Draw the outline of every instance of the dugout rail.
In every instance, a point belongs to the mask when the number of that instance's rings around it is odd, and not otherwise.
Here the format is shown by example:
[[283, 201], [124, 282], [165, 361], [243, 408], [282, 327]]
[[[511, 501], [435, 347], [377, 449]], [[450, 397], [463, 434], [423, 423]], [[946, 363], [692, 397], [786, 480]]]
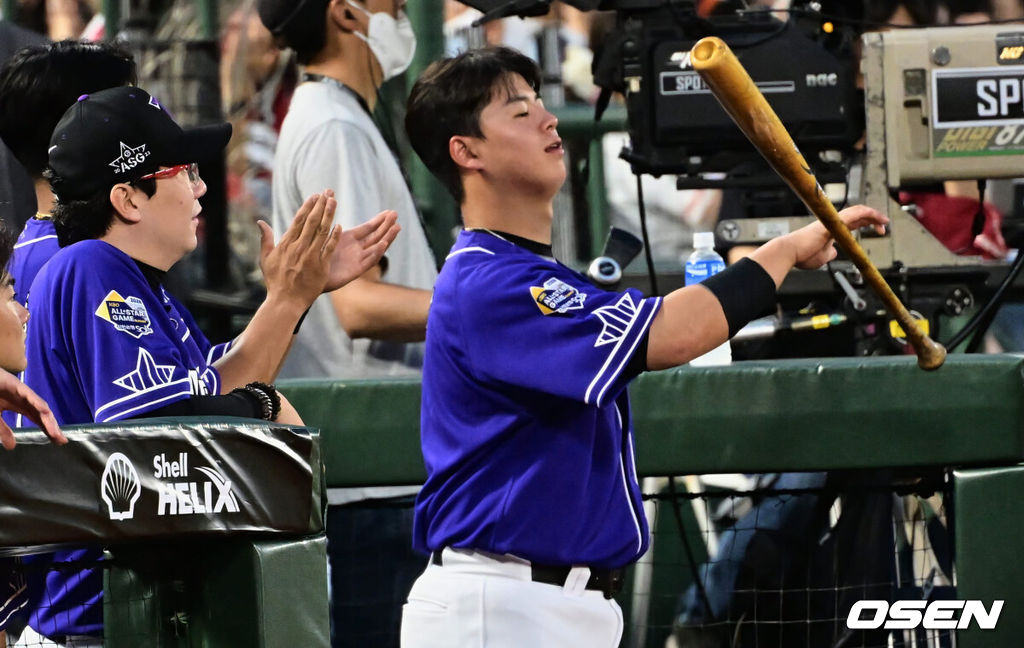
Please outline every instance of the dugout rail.
[[[53, 446], [40, 431], [19, 431], [17, 449], [0, 453], [0, 556], [37, 553], [44, 549], [91, 546], [106, 551], [98, 565], [103, 572], [105, 645], [109, 648], [209, 646], [268, 648], [280, 646], [329, 647], [326, 561], [324, 475], [317, 430], [242, 419], [181, 418], [104, 426], [67, 426], [68, 445]], [[27, 564], [14, 569], [30, 579], [33, 570], [80, 569], [82, 564], [67, 566]]]
[[[962, 599], [1006, 600], [996, 631], [960, 631], [958, 646], [1018, 646], [1024, 633], [1024, 567], [1018, 559], [1020, 538], [1024, 536], [1024, 433], [1024, 357], [1009, 355], [950, 355], [943, 367], [934, 372], [921, 371], [912, 356], [742, 362], [726, 367], [677, 369], [641, 375], [630, 388], [637, 443], [637, 466], [640, 476], [936, 467], [952, 469], [957, 596]], [[328, 487], [420, 483], [425, 476], [419, 449], [419, 383], [415, 379], [357, 382], [287, 381], [280, 387], [309, 425], [320, 429]]]
[[[115, 547], [113, 567], [106, 570], [107, 645], [326, 646], [328, 627], [323, 519], [324, 487], [415, 484], [425, 477], [418, 444], [420, 384], [415, 379], [353, 382], [285, 381], [279, 386], [306, 421], [309, 430], [249, 421], [166, 420], [115, 426], [72, 426], [69, 447], [51, 446], [39, 432], [20, 432], [18, 449], [0, 454], [0, 531], [3, 547], [98, 540]], [[1024, 356], [951, 355], [943, 368], [931, 373], [918, 370], [913, 357], [848, 358], [736, 363], [730, 367], [678, 369], [642, 375], [631, 387], [639, 473], [645, 477], [692, 474], [938, 467], [952, 469], [957, 594], [960, 599], [1006, 600], [996, 631], [961, 631], [958, 646], [1017, 646], [1024, 633], [1024, 569], [1017, 557], [1024, 524], [1024, 435]], [[261, 521], [232, 526], [220, 515], [160, 516], [134, 528], [112, 518], [103, 497], [104, 472], [116, 452], [132, 463], [141, 486], [136, 511], [158, 510], [160, 482], [192, 482], [197, 468], [206, 466], [237, 485], [236, 496], [244, 503], [265, 502], [252, 510]], [[190, 478], [157, 478], [155, 459], [161, 455], [169, 471], [182, 452], [189, 453]], [[180, 487], [189, 504], [203, 499], [204, 487]]]

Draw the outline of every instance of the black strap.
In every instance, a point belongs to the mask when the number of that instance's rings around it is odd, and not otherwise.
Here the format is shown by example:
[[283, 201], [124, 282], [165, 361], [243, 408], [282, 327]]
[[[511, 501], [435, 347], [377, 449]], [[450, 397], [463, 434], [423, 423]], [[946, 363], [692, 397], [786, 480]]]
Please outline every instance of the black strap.
[[761, 265], [748, 258], [744, 258], [720, 272], [705, 279], [701, 284], [712, 292], [720, 303], [728, 323], [730, 337], [734, 336], [747, 323], [772, 311], [776, 302], [776, 287], [773, 279]]
[[373, 114], [368, 105], [367, 101], [357, 92], [349, 86], [334, 78], [314, 73], [305, 72], [301, 75], [300, 82], [316, 82], [331, 85], [348, 93], [353, 97], [372, 120]]
[[[609, 569], [602, 569], [590, 568], [590, 576], [586, 584], [585, 589], [601, 591], [606, 599], [610, 599], [622, 589], [624, 581], [625, 570], [621, 568]], [[572, 568], [567, 566], [554, 566], [531, 563], [531, 581], [563, 587]], [[438, 550], [431, 553], [431, 563], [436, 566], [443, 566], [442, 550]]]
[[[366, 100], [351, 87], [336, 79], [323, 75], [303, 71], [299, 82], [318, 82], [333, 86], [351, 95], [371, 119], [391, 152], [396, 162], [411, 196], [413, 192], [410, 179], [401, 158], [389, 114], [387, 118], [390, 138], [381, 125], [380, 121], [370, 109]], [[431, 240], [430, 231], [421, 212], [414, 198], [413, 202], [415, 213], [428, 244], [432, 258], [434, 247]], [[381, 100], [378, 87], [378, 95], [377, 108], [383, 114], [387, 114], [387, 109]]]

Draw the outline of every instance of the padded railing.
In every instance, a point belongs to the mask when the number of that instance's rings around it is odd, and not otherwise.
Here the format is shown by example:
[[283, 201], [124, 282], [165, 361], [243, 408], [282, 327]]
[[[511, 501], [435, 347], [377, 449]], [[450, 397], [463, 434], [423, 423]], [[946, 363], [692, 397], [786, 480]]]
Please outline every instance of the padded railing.
[[[1018, 558], [1020, 537], [1024, 537], [1024, 467], [1018, 467], [1024, 460], [1024, 356], [951, 355], [937, 372], [922, 372], [913, 357], [840, 358], [738, 363], [727, 367], [678, 369], [644, 374], [629, 387], [637, 441], [637, 469], [642, 476], [720, 473], [837, 470], [871, 468], [953, 467], [955, 549], [959, 598], [1006, 601], [997, 629], [959, 631], [959, 646], [1018, 646], [1024, 631], [1024, 568]], [[282, 389], [310, 426], [320, 428], [328, 487], [421, 483], [425, 475], [419, 448], [419, 382], [412, 380], [339, 383], [307, 381], [281, 382]]]

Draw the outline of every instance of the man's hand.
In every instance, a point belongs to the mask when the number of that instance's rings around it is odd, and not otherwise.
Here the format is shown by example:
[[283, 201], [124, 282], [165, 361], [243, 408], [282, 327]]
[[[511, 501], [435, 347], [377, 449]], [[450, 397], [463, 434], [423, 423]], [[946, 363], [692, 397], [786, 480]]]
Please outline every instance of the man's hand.
[[[68, 443], [67, 439], [60, 429], [47, 403], [25, 384], [9, 373], [0, 368], [0, 410], [19, 413], [26, 417], [40, 427], [52, 442], [62, 445]], [[9, 450], [15, 447], [16, 443], [13, 432], [7, 424], [0, 419], [0, 443], [5, 449]]]
[[[748, 257], [761, 265], [769, 273], [776, 285], [780, 286], [789, 272], [795, 267], [803, 269], [815, 269], [832, 260], [837, 254], [832, 236], [819, 220], [788, 234], [772, 239], [752, 252]], [[839, 212], [840, 218], [848, 228], [854, 229], [866, 226], [874, 226], [879, 233], [884, 233], [884, 225], [888, 222], [888, 218], [876, 210], [862, 205], [856, 205]]]
[[[836, 257], [837, 252], [833, 244], [833, 237], [819, 220], [804, 227], [790, 235], [793, 239], [795, 256], [795, 266], [802, 269], [817, 269]], [[854, 230], [871, 225], [880, 234], [884, 234], [889, 219], [875, 209], [862, 205], [854, 205], [839, 212], [840, 218], [849, 229]]]
[[387, 210], [380, 213], [371, 220], [342, 232], [340, 240], [331, 258], [327, 280], [322, 292], [331, 292], [347, 284], [354, 279], [361, 276], [378, 263], [401, 229], [397, 222], [397, 213], [391, 210]]
[[307, 199], [299, 209], [292, 223], [275, 246], [271, 228], [263, 221], [258, 222], [261, 232], [261, 246], [260, 265], [266, 284], [268, 298], [282, 298], [295, 301], [301, 313], [322, 293], [327, 282], [331, 261], [342, 234], [340, 227], [332, 227], [334, 212], [337, 204], [330, 189]]

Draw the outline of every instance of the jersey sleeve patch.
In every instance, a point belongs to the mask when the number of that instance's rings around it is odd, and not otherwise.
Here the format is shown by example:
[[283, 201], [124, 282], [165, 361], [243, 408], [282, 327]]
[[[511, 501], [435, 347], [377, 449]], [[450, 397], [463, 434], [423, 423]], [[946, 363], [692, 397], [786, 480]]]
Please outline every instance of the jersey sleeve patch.
[[113, 325], [115, 330], [126, 333], [137, 339], [153, 333], [150, 316], [142, 300], [134, 296], [122, 297], [116, 290], [110, 290], [103, 299], [95, 311], [95, 315]]
[[530, 286], [530, 293], [540, 311], [543, 315], [566, 314], [570, 311], [581, 310], [584, 305], [587, 295], [555, 277], [552, 277], [543, 282], [543, 286]]

